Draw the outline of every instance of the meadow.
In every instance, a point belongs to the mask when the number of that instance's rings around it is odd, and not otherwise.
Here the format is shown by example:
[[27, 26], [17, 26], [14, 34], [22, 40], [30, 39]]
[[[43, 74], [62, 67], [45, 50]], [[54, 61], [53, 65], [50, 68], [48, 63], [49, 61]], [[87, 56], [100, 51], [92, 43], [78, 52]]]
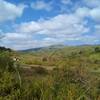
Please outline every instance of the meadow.
[[[0, 100], [100, 100], [100, 47], [99, 45], [91, 46], [87, 45], [87, 46], [69, 46], [55, 47], [57, 46], [52, 47], [42, 48], [38, 50], [17, 51], [15, 51], [8, 49], [4, 48], [0, 48]], [[14, 57], [18, 58], [18, 61], [14, 61], [13, 59]]]

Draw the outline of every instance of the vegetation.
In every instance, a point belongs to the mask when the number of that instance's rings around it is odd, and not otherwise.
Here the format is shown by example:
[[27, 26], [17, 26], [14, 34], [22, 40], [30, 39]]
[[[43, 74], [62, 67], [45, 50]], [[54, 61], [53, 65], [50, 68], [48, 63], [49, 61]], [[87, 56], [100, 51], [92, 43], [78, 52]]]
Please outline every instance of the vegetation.
[[[8, 49], [0, 50], [0, 100], [100, 100], [100, 46], [81, 46], [77, 47], [73, 47], [53, 48], [40, 49], [39, 51], [19, 52], [9, 51]], [[12, 58], [14, 57], [15, 56], [20, 60], [15, 62]], [[21, 79], [19, 79], [19, 74], [21, 77]]]

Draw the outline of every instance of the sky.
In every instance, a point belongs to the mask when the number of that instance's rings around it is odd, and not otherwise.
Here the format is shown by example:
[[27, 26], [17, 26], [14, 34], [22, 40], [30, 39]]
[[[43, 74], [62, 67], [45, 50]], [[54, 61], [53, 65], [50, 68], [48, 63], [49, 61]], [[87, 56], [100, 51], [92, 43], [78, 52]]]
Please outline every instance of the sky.
[[52, 45], [56, 45], [61, 44], [70, 46], [71, 45], [87, 45], [85, 44], [91, 45], [100, 44], [100, 0], [0, 0], [0, 46], [4, 46], [15, 50], [22, 50], [32, 48], [44, 47]]

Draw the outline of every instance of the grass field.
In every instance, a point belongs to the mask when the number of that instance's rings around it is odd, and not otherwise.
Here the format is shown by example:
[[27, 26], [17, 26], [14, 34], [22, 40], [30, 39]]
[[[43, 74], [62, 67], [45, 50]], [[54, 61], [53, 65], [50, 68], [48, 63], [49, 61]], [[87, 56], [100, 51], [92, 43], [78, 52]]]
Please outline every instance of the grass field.
[[[85, 46], [69, 47], [63, 46], [65, 47], [57, 48], [51, 47], [40, 49], [36, 51], [32, 50], [28, 51], [19, 51], [21, 52], [15, 51], [11, 51], [9, 52], [8, 50], [0, 51], [0, 100], [100, 100], [100, 46]], [[16, 62], [12, 61], [12, 57], [16, 57], [20, 60]], [[15, 64], [18, 67], [14, 67]]]

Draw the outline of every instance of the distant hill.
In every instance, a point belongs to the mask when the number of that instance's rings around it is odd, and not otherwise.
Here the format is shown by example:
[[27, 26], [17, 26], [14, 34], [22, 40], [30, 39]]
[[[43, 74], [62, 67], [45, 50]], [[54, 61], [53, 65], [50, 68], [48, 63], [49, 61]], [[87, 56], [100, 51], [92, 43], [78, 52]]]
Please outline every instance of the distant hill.
[[83, 45], [73, 46], [59, 45], [51, 45], [53, 46], [44, 47], [34, 48], [23, 50], [19, 50], [19, 52], [36, 52], [47, 51], [51, 51], [60, 50], [58, 49], [62, 50], [61, 49], [66, 51], [69, 52], [75, 50], [75, 51], [79, 50], [77, 51], [81, 50], [85, 50], [92, 49], [96, 47], [100, 47], [100, 45]]
[[73, 46], [69, 46], [59, 45], [55, 45], [57, 46], [52, 46], [40, 48], [31, 49], [27, 50], [24, 50], [24, 52], [19, 52], [19, 58], [20, 58], [22, 63], [26, 64], [41, 65], [54, 66], [58, 66], [59, 64], [63, 65], [62, 64], [67, 62], [68, 63], [75, 65], [77, 63], [83, 62], [84, 64], [83, 60], [84, 61], [86, 61], [85, 63], [88, 63], [86, 62], [93, 64], [90, 62], [94, 62], [99, 63], [100, 61], [100, 45], [89, 45]]
[[54, 49], [52, 50], [62, 48], [66, 46], [62, 45], [51, 45], [53, 46], [44, 47], [34, 48], [23, 50], [18, 50], [21, 52], [31, 52], [44, 50], [50, 50]]

